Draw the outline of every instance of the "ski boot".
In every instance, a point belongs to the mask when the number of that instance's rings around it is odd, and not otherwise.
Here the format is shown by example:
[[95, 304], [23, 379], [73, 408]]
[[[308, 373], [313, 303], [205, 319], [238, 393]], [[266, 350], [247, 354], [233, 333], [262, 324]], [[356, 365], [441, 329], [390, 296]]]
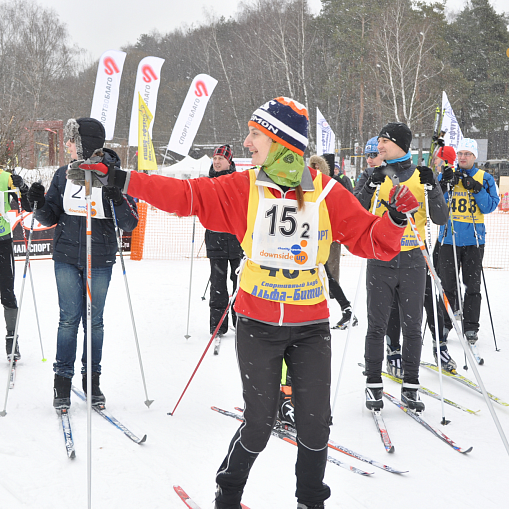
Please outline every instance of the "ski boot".
[[417, 413], [421, 413], [425, 408], [424, 403], [420, 399], [418, 390], [420, 386], [419, 383], [415, 383], [403, 382], [401, 393], [401, 400], [404, 406], [413, 411]]
[[[99, 385], [100, 381], [99, 382], [100, 373], [94, 372], [92, 374], [92, 406], [100, 405], [104, 406], [106, 400], [104, 395], [101, 390]], [[87, 374], [83, 372], [82, 379], [82, 385], [84, 393], [87, 394]]]
[[[456, 374], [457, 366], [456, 362], [453, 360], [448, 351], [447, 344], [446, 342], [440, 342], [439, 344], [441, 365], [443, 370], [445, 370], [453, 374]], [[436, 342], [433, 342], [433, 354], [435, 361], [438, 367], [438, 362]]]
[[335, 329], [344, 330], [348, 328], [351, 318], [352, 320], [352, 327], [359, 325], [358, 324], [358, 320], [354, 315], [352, 319], [352, 311], [351, 306], [343, 310], [343, 315], [341, 319], [336, 325], [331, 328]]
[[320, 503], [312, 505], [313, 506], [302, 504], [304, 503], [298, 503], [297, 505], [297, 509], [323, 509], [325, 508], [324, 503]]
[[388, 374], [394, 377], [401, 379], [403, 378], [402, 360], [400, 347], [393, 351], [388, 345], [387, 348], [387, 358], [386, 367]]
[[[6, 345], [7, 359], [9, 363], [11, 361], [11, 357], [14, 339], [14, 331], [7, 331], [7, 334], [5, 338], [6, 340]], [[20, 359], [19, 342], [19, 335], [16, 342], [16, 346], [14, 354], [14, 360], [16, 361]]]
[[366, 406], [369, 410], [374, 411], [380, 411], [383, 407], [383, 383], [380, 381], [374, 382], [370, 382], [368, 378], [366, 385], [365, 393], [366, 397]]
[[281, 386], [280, 395], [280, 399], [278, 413], [278, 419], [282, 427], [287, 429], [289, 427], [295, 430], [295, 409], [292, 400], [292, 387], [288, 385], [283, 385], [285, 386]]
[[54, 381], [54, 395], [53, 404], [54, 408], [59, 409], [66, 409], [70, 408], [71, 403], [70, 396], [72, 379], [55, 374]]

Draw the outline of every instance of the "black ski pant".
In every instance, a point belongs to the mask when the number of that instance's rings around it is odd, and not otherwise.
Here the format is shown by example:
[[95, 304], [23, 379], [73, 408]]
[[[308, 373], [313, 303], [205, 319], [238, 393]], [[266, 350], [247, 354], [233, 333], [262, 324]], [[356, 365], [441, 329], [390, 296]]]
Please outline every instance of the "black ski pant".
[[274, 326], [239, 316], [236, 331], [237, 357], [243, 386], [244, 408], [244, 421], [231, 442], [228, 453], [217, 474], [216, 480], [223, 492], [221, 499], [224, 504], [238, 503], [256, 455], [264, 449], [268, 441], [278, 413], [282, 363], [284, 358], [291, 374], [298, 445], [296, 468], [297, 483], [296, 496], [299, 501], [311, 506], [324, 501], [330, 496], [330, 489], [323, 482], [327, 456], [327, 445], [331, 415], [330, 404], [331, 360], [330, 328], [328, 322], [297, 326]]
[[[210, 258], [211, 271], [210, 278], [210, 298], [209, 302], [210, 312], [210, 334], [214, 332], [222, 317], [229, 301], [229, 294], [227, 285], [228, 265], [230, 265], [230, 279], [233, 285], [233, 294], [237, 287], [237, 275], [235, 272], [240, 264], [240, 258], [229, 259]], [[218, 332], [220, 334], [225, 334], [228, 329], [228, 315], [226, 315]], [[232, 317], [232, 322], [235, 327], [236, 321], [236, 315], [232, 305], [230, 309]]]
[[[400, 335], [401, 327], [399, 311], [399, 303], [396, 296], [391, 307], [391, 312], [386, 333], [386, 341], [393, 351], [401, 348], [400, 341]], [[432, 287], [433, 281], [428, 270], [426, 273], [426, 281], [424, 303], [424, 307], [426, 311], [428, 327], [432, 335], [433, 341], [435, 340], [435, 323], [434, 316]], [[435, 290], [436, 304], [436, 308], [439, 326], [439, 341], [442, 342], [443, 340], [444, 318], [443, 309], [440, 305], [440, 297], [436, 288]], [[433, 265], [438, 273], [438, 255], [440, 246], [437, 241], [433, 254]]]
[[419, 374], [419, 366], [422, 346], [421, 337], [421, 329], [424, 300], [426, 272], [426, 267], [402, 268], [395, 268], [372, 265], [368, 263], [366, 277], [368, 324], [368, 328], [365, 341], [365, 361], [367, 378], [374, 383], [380, 381], [384, 354], [384, 337], [387, 330], [392, 304], [396, 298], [399, 304], [400, 321], [403, 334], [402, 365], [404, 372], [404, 381], [411, 383], [417, 383]]
[[328, 278], [329, 288], [330, 294], [332, 298], [336, 299], [342, 310], [344, 310], [349, 307], [350, 307], [350, 303], [346, 297], [339, 283], [335, 280], [330, 271], [326, 262], [325, 268]]
[[[482, 262], [484, 254], [484, 245], [478, 246], [456, 246], [456, 251], [458, 266], [458, 270], [461, 270], [462, 281], [465, 289], [463, 308], [463, 320], [464, 332], [471, 331], [477, 332], [479, 328], [481, 301], [481, 290]], [[454, 258], [453, 246], [448, 244], [443, 244], [440, 249], [439, 259], [440, 275], [443, 288], [448, 299], [453, 309], [460, 309], [457, 300], [457, 278], [460, 274], [456, 274]], [[444, 317], [444, 324], [447, 329], [452, 330], [452, 324], [442, 302]]]
[[0, 240], [0, 294], [1, 304], [3, 305], [7, 331], [14, 331], [17, 313], [17, 302], [14, 291], [14, 265], [13, 246], [12, 239]]

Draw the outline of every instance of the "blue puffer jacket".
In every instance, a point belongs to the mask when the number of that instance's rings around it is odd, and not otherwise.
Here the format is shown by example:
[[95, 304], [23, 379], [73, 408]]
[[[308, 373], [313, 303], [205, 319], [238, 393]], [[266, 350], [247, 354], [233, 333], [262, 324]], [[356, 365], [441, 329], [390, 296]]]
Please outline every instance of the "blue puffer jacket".
[[[56, 224], [53, 246], [53, 260], [85, 267], [86, 263], [86, 217], [66, 214], [63, 207], [63, 200], [66, 183], [67, 165], [58, 169], [53, 176], [52, 182], [45, 196], [44, 206], [36, 211], [36, 219], [45, 226], [51, 226]], [[114, 264], [116, 255], [118, 249], [113, 219], [92, 219], [92, 267], [106, 267]], [[119, 228], [126, 231], [131, 231], [137, 226], [138, 220], [137, 207], [132, 197], [125, 195], [122, 205], [114, 206]], [[114, 151], [107, 149], [103, 149], [105, 153], [103, 161], [108, 165], [113, 161], [116, 167], [120, 167], [120, 160]], [[109, 218], [113, 218], [110, 204], [103, 191], [103, 205], [105, 215]]]
[[[500, 200], [497, 187], [493, 178], [488, 172], [484, 172], [483, 181], [483, 188], [477, 194], [472, 194], [480, 211], [484, 214], [488, 214], [494, 211], [497, 207]], [[479, 244], [485, 244], [485, 237], [486, 231], [484, 223], [476, 223], [474, 232], [474, 222], [466, 222], [454, 221], [455, 240], [456, 246], [465, 246], [476, 245], [476, 231]], [[447, 226], [440, 226], [439, 239], [441, 243], [446, 230], [444, 244], [452, 245], [451, 225], [449, 220]], [[456, 170], [473, 177], [479, 170], [475, 165], [469, 170], [459, 170], [457, 167]], [[449, 196], [447, 192], [443, 195], [449, 204]], [[441, 180], [443, 174], [439, 174], [438, 179]]]

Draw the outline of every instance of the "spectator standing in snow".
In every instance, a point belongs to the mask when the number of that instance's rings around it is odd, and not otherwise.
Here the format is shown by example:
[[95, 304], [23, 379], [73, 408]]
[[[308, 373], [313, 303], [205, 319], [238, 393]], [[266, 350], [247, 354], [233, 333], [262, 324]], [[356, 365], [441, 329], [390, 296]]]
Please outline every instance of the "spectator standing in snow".
[[[7, 212], [11, 210], [10, 199], [11, 193], [7, 193], [8, 190], [18, 188], [21, 196], [21, 208], [27, 211], [31, 211], [30, 205], [27, 198], [28, 188], [20, 175], [15, 175], [0, 169], [0, 192], [3, 194], [0, 202], [0, 288], [1, 302], [4, 309], [4, 315], [7, 333], [5, 338], [7, 358], [10, 363], [13, 350], [14, 337], [18, 311], [17, 301], [14, 291], [14, 265], [13, 242], [11, 232], [11, 227]], [[14, 353], [14, 361], [20, 360], [19, 339], [18, 339]], [[17, 194], [13, 193], [15, 198], [16, 206], [18, 202]]]
[[[403, 331], [402, 367], [403, 371], [402, 402], [412, 410], [423, 411], [424, 406], [419, 397], [419, 367], [421, 352], [421, 326], [424, 301], [426, 270], [426, 263], [409, 224], [401, 241], [401, 253], [389, 261], [379, 260], [368, 260], [366, 277], [368, 326], [365, 343], [366, 405], [370, 410], [380, 410], [383, 406], [382, 392], [383, 388], [381, 373], [383, 360], [384, 340], [394, 298], [398, 298]], [[358, 191], [357, 197], [366, 209], [372, 210], [376, 188], [380, 188], [375, 215], [384, 214], [386, 201], [392, 186], [391, 176], [395, 175], [399, 183], [405, 183], [420, 202], [414, 216], [421, 237], [425, 238], [424, 229], [426, 221], [426, 213], [424, 199], [424, 185], [429, 186], [428, 199], [430, 217], [436, 224], [444, 224], [447, 220], [447, 208], [442, 191], [431, 169], [423, 166], [416, 167], [411, 161], [410, 147], [412, 136], [410, 129], [404, 123], [390, 123], [382, 128], [378, 137], [378, 151], [386, 166], [375, 167], [370, 176], [365, 179], [363, 188]]]
[[[440, 275], [445, 293], [454, 309], [459, 309], [456, 292], [456, 278], [460, 276], [455, 272], [451, 222], [454, 222], [456, 254], [465, 290], [463, 309], [463, 324], [465, 336], [470, 344], [475, 346], [478, 337], [481, 301], [481, 280], [486, 231], [484, 217], [496, 209], [500, 200], [494, 179], [489, 173], [479, 169], [475, 162], [478, 155], [477, 142], [473, 139], [463, 137], [457, 148], [457, 167], [455, 172], [443, 173], [440, 177], [440, 183], [446, 187], [445, 195], [450, 204], [450, 218], [446, 227], [442, 226], [439, 233], [439, 242], [443, 242], [439, 255], [439, 263]], [[453, 327], [448, 314], [444, 313], [445, 327], [448, 333]]]
[[[239, 267], [242, 256], [242, 250], [235, 235], [225, 232], [219, 232], [207, 229], [205, 233], [205, 242], [211, 270], [210, 277], [210, 298], [209, 302], [210, 312], [210, 334], [214, 332], [228, 306], [229, 296], [227, 284], [228, 274], [228, 264], [230, 267], [230, 279], [233, 285], [233, 294], [237, 287], [237, 276], [236, 271]], [[209, 173], [209, 178], [215, 178], [236, 172], [232, 151], [229, 145], [224, 145], [214, 149], [213, 160]], [[219, 337], [228, 331], [228, 316], [225, 316], [218, 332]], [[232, 306], [231, 311], [232, 323], [235, 328], [236, 315]]]
[[[106, 180], [164, 210], [184, 216], [196, 214], [206, 228], [236, 234], [247, 257], [241, 266], [240, 287], [235, 304], [237, 314], [236, 347], [245, 404], [244, 421], [232, 439], [228, 452], [216, 476], [217, 487], [215, 509], [238, 508], [250, 470], [259, 453], [265, 448], [278, 413], [279, 391], [283, 358], [291, 371], [298, 444], [296, 468], [298, 509], [322, 508], [331, 491], [323, 482], [327, 456], [330, 416], [331, 348], [325, 272], [323, 266], [328, 258], [330, 242], [337, 241], [347, 244], [354, 255], [387, 260], [394, 258], [400, 249], [401, 237], [407, 221], [404, 213], [418, 206], [417, 201], [405, 186], [393, 190], [389, 198], [389, 212], [382, 217], [374, 216], [363, 209], [352, 195], [330, 177], [305, 166], [303, 155], [307, 145], [308, 113], [304, 106], [289, 98], [279, 97], [261, 106], [252, 115], [244, 145], [250, 150], [255, 168], [214, 179], [201, 178], [185, 181], [154, 175], [113, 170], [101, 163], [95, 165], [93, 177], [97, 185]], [[82, 179], [82, 172], [73, 170], [68, 173], [70, 179]]]
[[[342, 312], [342, 317], [333, 328], [343, 330], [347, 329], [352, 316], [352, 310], [350, 301], [346, 297], [338, 281], [335, 280], [327, 263], [325, 264], [325, 268], [328, 278], [329, 286], [331, 297], [337, 301], [341, 308]], [[332, 175], [330, 175], [331, 167], [334, 167], [334, 160], [330, 161], [317, 155], [312, 155], [309, 162], [311, 168], [321, 171], [324, 175], [329, 175], [342, 184], [348, 191], [352, 192], [352, 188], [349, 179], [339, 172]], [[358, 320], [354, 316], [352, 325], [355, 326], [358, 324]]]
[[[84, 186], [74, 184], [66, 178], [67, 164], [56, 171], [46, 195], [44, 187], [39, 183], [32, 184], [28, 196], [31, 203], [37, 202], [36, 219], [45, 226], [56, 225], [54, 237], [53, 257], [60, 312], [57, 336], [57, 351], [54, 366], [54, 397], [53, 404], [55, 408], [70, 408], [70, 394], [77, 348], [78, 329], [81, 321], [84, 331], [84, 338], [81, 373], [83, 390], [87, 392], [87, 378], [86, 369], [87, 361], [86, 334], [87, 322], [86, 299], [87, 264], [86, 243], [86, 207]], [[137, 209], [133, 199], [114, 187], [93, 190], [92, 199], [94, 206], [92, 224], [92, 404], [105, 404], [105, 398], [100, 388], [101, 361], [104, 329], [103, 324], [103, 312], [113, 266], [118, 248], [110, 200], [113, 201], [119, 228], [125, 231], [132, 231], [138, 223]], [[103, 147], [105, 139], [104, 127], [98, 120], [91, 118], [69, 119], [65, 127], [64, 134], [72, 160], [71, 164], [77, 165], [89, 159], [97, 149], [103, 163], [112, 168], [120, 168], [120, 159], [114, 151]]]

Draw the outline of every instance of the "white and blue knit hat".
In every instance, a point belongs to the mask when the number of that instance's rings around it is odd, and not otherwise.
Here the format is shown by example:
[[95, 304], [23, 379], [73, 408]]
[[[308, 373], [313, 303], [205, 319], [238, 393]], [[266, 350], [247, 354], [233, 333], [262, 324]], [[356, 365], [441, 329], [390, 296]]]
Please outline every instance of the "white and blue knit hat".
[[459, 152], [463, 150], [469, 151], [474, 154], [476, 159], [478, 156], [478, 146], [476, 140], [469, 138], [463, 138], [459, 143], [456, 149], [456, 152]]
[[286, 97], [278, 97], [269, 101], [255, 111], [247, 125], [255, 127], [277, 142], [302, 156], [308, 144], [308, 113], [306, 107], [294, 100]]

